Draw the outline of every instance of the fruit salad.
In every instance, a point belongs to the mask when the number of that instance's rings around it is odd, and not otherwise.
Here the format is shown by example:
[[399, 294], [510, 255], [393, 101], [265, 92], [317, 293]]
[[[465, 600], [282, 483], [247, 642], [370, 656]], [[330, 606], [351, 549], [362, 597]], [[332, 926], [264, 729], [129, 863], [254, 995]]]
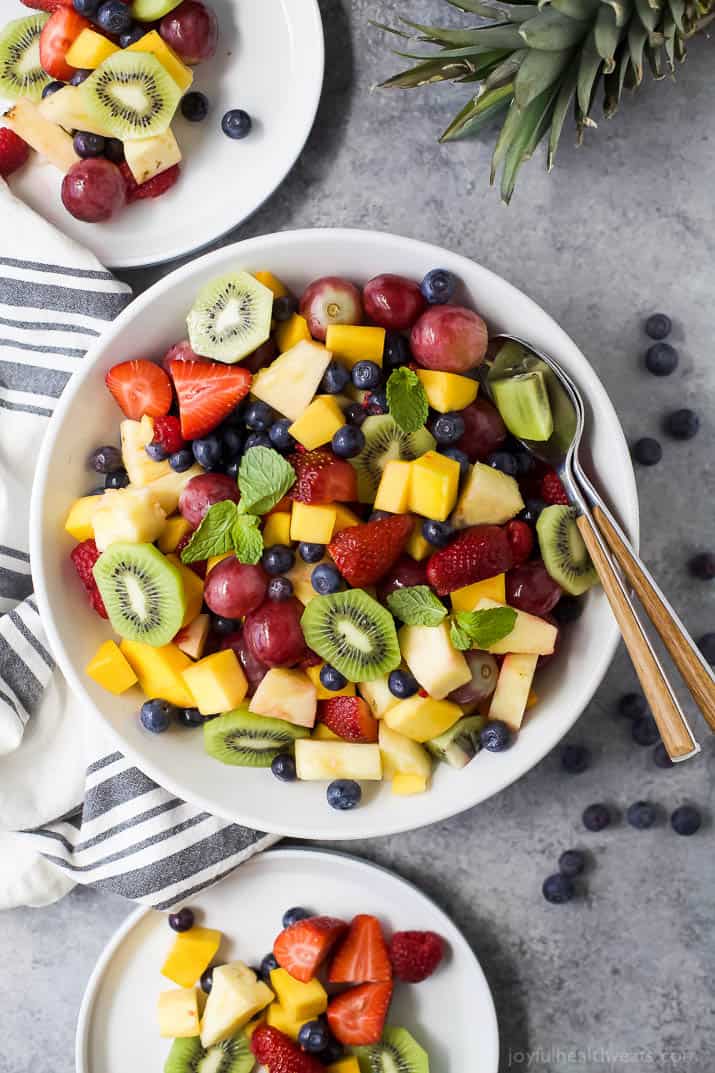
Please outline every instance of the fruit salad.
[[494, 753], [508, 748], [537, 699], [534, 677], [556, 651], [560, 628], [580, 614], [580, 596], [597, 580], [557, 473], [540, 463], [506, 427], [537, 440], [549, 432], [549, 400], [533, 371], [494, 392], [500, 411], [480, 391], [479, 371], [500, 368], [488, 350], [487, 325], [474, 310], [453, 303], [456, 280], [436, 269], [419, 284], [395, 275], [379, 275], [361, 287], [335, 276], [315, 280], [297, 300], [271, 272], [238, 270], [205, 284], [187, 315], [187, 333], [162, 356], [126, 360], [110, 369], [105, 381], [122, 414], [118, 444], [98, 445], [87, 463], [105, 482], [71, 505], [65, 527], [78, 544], [70, 554], [95, 614], [108, 619], [119, 640], [103, 639], [86, 673], [116, 695], [138, 686], [146, 698], [137, 715], [147, 732], [162, 733], [197, 727], [207, 754], [226, 765], [269, 768], [280, 781], [324, 780], [330, 806], [345, 811], [360, 803], [363, 781], [388, 780], [395, 795], [427, 792], [435, 763], [463, 769], [482, 747]]
[[445, 953], [442, 937], [430, 931], [401, 931], [386, 939], [380, 922], [374, 915], [358, 914], [350, 923], [334, 917], [312, 914], [297, 906], [284, 913], [283, 928], [259, 968], [251, 968], [242, 961], [218, 962], [222, 932], [195, 924], [194, 912], [186, 907], [168, 917], [170, 925], [178, 934], [160, 972], [179, 987], [161, 992], [157, 1003], [160, 1036], [173, 1039], [163, 1073], [251, 1073], [257, 1063], [273, 1073], [429, 1073], [429, 1055], [408, 1029], [386, 1023], [395, 988], [424, 981], [438, 969]]
[[[63, 173], [61, 194], [64, 207], [78, 220], [95, 223], [108, 220], [129, 203], [162, 195], [178, 181], [182, 154], [171, 124], [179, 111], [189, 123], [204, 120], [210, 110], [206, 95], [191, 88], [196, 65], [216, 54], [219, 23], [210, 5], [198, 0], [22, 0], [35, 13], [11, 20], [0, 32], [0, 97], [14, 102], [4, 116], [0, 134], [0, 175], [6, 178], [26, 164], [32, 150]], [[245, 111], [233, 108], [223, 116], [222, 129], [229, 138], [244, 138], [251, 130], [251, 119]]]

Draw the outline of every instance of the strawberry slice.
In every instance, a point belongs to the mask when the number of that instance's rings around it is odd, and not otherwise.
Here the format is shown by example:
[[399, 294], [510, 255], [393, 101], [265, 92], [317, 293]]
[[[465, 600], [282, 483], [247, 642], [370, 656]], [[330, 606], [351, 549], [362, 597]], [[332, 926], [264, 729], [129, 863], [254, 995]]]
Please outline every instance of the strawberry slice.
[[328, 547], [329, 552], [341, 573], [353, 587], [362, 587], [374, 584], [391, 568], [403, 552], [414, 526], [414, 519], [406, 514], [392, 517], [350, 527], [339, 532]]
[[549, 505], [569, 505], [569, 498], [558, 474], [555, 470], [551, 469], [544, 474], [541, 480], [540, 490], [542, 499]]
[[513, 566], [513, 553], [506, 530], [493, 525], [478, 525], [465, 530], [448, 546], [435, 552], [427, 562], [427, 576], [429, 583], [438, 595], [442, 596], [460, 588], [507, 571]]
[[250, 1043], [251, 1049], [259, 1063], [272, 1073], [325, 1073], [325, 1066], [315, 1058], [301, 1050], [289, 1037], [274, 1027], [262, 1024], [253, 1032]]
[[348, 934], [339, 947], [333, 959], [328, 977], [330, 983], [380, 983], [389, 982], [392, 978], [392, 970], [387, 947], [382, 931], [380, 923], [376, 917], [361, 913], [353, 919]]
[[169, 364], [170, 374], [173, 380], [178, 400], [182, 434], [186, 440], [190, 440], [206, 435], [222, 421], [248, 393], [252, 379], [250, 372], [242, 367], [196, 361], [186, 361], [174, 359]]
[[291, 499], [310, 504], [327, 504], [335, 502], [350, 502], [357, 499], [357, 481], [355, 469], [347, 462], [338, 458], [325, 448], [308, 452], [297, 452], [288, 458], [296, 473], [297, 479], [290, 493]]
[[327, 727], [344, 740], [361, 743], [374, 743], [378, 741], [378, 723], [365, 701], [358, 697], [341, 696], [318, 702], [318, 721], [323, 722]]
[[367, 983], [349, 990], [333, 998], [329, 1004], [327, 1011], [328, 1024], [333, 1034], [340, 1043], [347, 1046], [359, 1046], [377, 1043], [381, 1038], [392, 993], [392, 984], [388, 982], [379, 983]]
[[106, 375], [106, 385], [128, 419], [139, 420], [145, 415], [153, 417], [164, 417], [169, 411], [173, 399], [171, 383], [168, 376], [159, 365], [147, 360], [140, 359], [127, 361], [112, 367]]
[[296, 979], [302, 982], [308, 982], [312, 979], [332, 948], [347, 930], [347, 924], [340, 919], [324, 916], [317, 916], [298, 921], [281, 932], [274, 943], [273, 952], [278, 964]]

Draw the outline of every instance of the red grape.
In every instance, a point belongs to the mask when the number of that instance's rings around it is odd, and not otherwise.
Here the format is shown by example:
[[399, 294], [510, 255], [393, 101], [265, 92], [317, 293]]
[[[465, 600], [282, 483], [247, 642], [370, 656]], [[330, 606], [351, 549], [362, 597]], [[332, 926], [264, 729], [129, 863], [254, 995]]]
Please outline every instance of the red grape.
[[218, 38], [218, 22], [213, 9], [199, 0], [184, 0], [181, 4], [163, 18], [159, 27], [159, 33], [164, 40], [181, 58], [186, 64], [196, 64], [215, 55]]
[[540, 559], [515, 567], [506, 574], [506, 600], [509, 605], [525, 612], [539, 616], [546, 616], [555, 606], [563, 594], [561, 587], [553, 580]]
[[246, 618], [244, 625], [244, 637], [249, 650], [257, 660], [270, 667], [289, 666], [300, 661], [305, 654], [306, 646], [300, 623], [303, 607], [297, 599], [293, 598], [281, 602], [269, 601], [265, 603]]
[[466, 659], [472, 674], [472, 680], [449, 694], [449, 700], [464, 708], [474, 706], [491, 695], [495, 690], [498, 674], [498, 667], [495, 657], [487, 652], [472, 650], [464, 653]]
[[242, 366], [246, 368], [253, 374], [272, 362], [278, 356], [278, 348], [273, 338], [270, 338], [260, 346], [246, 358], [242, 362]]
[[241, 632], [234, 632], [221, 639], [220, 650], [232, 649], [238, 658], [249, 685], [249, 692], [253, 694], [267, 672], [269, 668], [257, 659], [249, 649]]
[[483, 461], [492, 453], [500, 448], [506, 439], [507, 431], [503, 421], [496, 408], [486, 399], [478, 398], [459, 413], [465, 424], [465, 432], [455, 446], [467, 454], [470, 462]]
[[205, 584], [204, 598], [208, 608], [218, 616], [235, 619], [247, 615], [261, 605], [265, 598], [269, 579], [262, 566], [242, 564], [234, 555], [223, 560], [211, 569]]
[[188, 340], [181, 340], [170, 347], [160, 362], [166, 373], [170, 373], [170, 363], [172, 360], [183, 361], [192, 361], [205, 363], [209, 363], [210, 359], [197, 355], [193, 350]]
[[204, 473], [191, 478], [181, 493], [179, 501], [179, 510], [183, 517], [195, 528], [199, 525], [209, 508], [216, 503], [226, 500], [238, 502], [239, 494], [236, 480], [224, 474], [212, 473]]
[[307, 320], [310, 332], [314, 339], [325, 341], [327, 327], [332, 324], [360, 325], [363, 319], [363, 311], [360, 293], [353, 283], [338, 277], [323, 277], [310, 284], [305, 291], [300, 302], [300, 313]]
[[404, 331], [410, 329], [426, 307], [426, 302], [417, 283], [405, 277], [388, 273], [372, 278], [363, 289], [363, 301], [366, 314], [376, 324], [388, 330]]
[[487, 328], [482, 318], [472, 311], [463, 307], [448, 305], [433, 305], [421, 316], [411, 331], [411, 350], [417, 362], [427, 369], [457, 373], [464, 373], [480, 365], [485, 356], [488, 340]]
[[61, 195], [64, 206], [75, 218], [85, 222], [99, 222], [108, 220], [117, 211], [124, 207], [126, 200], [126, 191], [124, 181], [117, 166], [104, 158], [97, 157], [80, 160], [71, 167], [64, 177], [61, 189]]
[[422, 585], [427, 585], [426, 563], [417, 561], [407, 555], [402, 555], [381, 581], [378, 588], [378, 593], [380, 600], [384, 601], [389, 594], [400, 588]]

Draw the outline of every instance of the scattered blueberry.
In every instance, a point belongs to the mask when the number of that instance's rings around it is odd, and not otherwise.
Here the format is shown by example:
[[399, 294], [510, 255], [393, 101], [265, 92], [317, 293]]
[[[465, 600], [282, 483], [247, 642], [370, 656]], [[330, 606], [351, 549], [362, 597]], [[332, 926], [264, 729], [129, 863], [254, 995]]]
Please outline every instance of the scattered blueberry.
[[220, 616], [214, 616], [212, 625], [214, 632], [222, 636], [236, 632], [240, 628], [240, 623], [236, 619]]
[[294, 758], [289, 754], [280, 753], [274, 758], [271, 764], [271, 770], [274, 776], [282, 781], [291, 782], [296, 780], [296, 768]]
[[353, 367], [351, 373], [351, 379], [355, 388], [362, 390], [371, 390], [378, 387], [382, 381], [382, 370], [378, 364], [374, 362], [366, 360], [362, 360], [357, 362]]
[[512, 735], [508, 726], [502, 720], [495, 720], [488, 723], [480, 732], [480, 743], [482, 747], [488, 751], [495, 752], [500, 752], [509, 748], [512, 743]]
[[324, 688], [333, 692], [337, 692], [345, 688], [347, 684], [347, 679], [339, 670], [327, 664], [321, 668], [319, 676], [320, 681]]
[[648, 714], [648, 706], [646, 701], [642, 694], [634, 692], [623, 695], [620, 699], [618, 706], [619, 714], [629, 719], [634, 720], [642, 717]]
[[226, 112], [223, 117], [221, 125], [224, 133], [230, 138], [238, 140], [246, 137], [250, 132], [252, 128], [252, 121], [248, 113], [241, 109], [233, 109]]
[[338, 429], [333, 436], [331, 443], [331, 447], [334, 454], [340, 458], [347, 459], [355, 457], [361, 453], [365, 446], [365, 437], [362, 431], [354, 425], [346, 424]]
[[443, 547], [447, 545], [454, 534], [454, 528], [447, 522], [441, 522], [430, 519], [426, 519], [422, 524], [422, 534], [425, 540], [437, 547]]
[[73, 137], [73, 146], [74, 150], [79, 157], [83, 159], [102, 156], [105, 150], [105, 141], [104, 137], [90, 132], [80, 131], [76, 131]]
[[272, 952], [265, 956], [261, 962], [259, 970], [259, 976], [265, 980], [268, 980], [270, 976], [270, 972], [279, 967], [276, 959]]
[[611, 824], [611, 815], [609, 809], [605, 804], [597, 803], [589, 806], [585, 809], [582, 815], [582, 821], [587, 830], [594, 832], [599, 832]]
[[496, 469], [511, 476], [516, 476], [519, 468], [516, 458], [513, 454], [503, 451], [497, 451], [488, 456], [487, 460], [487, 464]]
[[334, 1037], [330, 1036], [327, 1046], [318, 1056], [320, 1062], [325, 1065], [329, 1066], [339, 1061], [344, 1056], [344, 1048]]
[[286, 322], [297, 310], [298, 306], [295, 298], [289, 294], [275, 299], [273, 305], [273, 318], [278, 322]]
[[700, 424], [700, 420], [697, 414], [693, 411], [687, 408], [683, 408], [673, 412], [666, 417], [665, 424], [665, 429], [673, 438], [684, 441], [692, 439], [698, 432]]
[[268, 436], [263, 433], [253, 432], [247, 438], [244, 446], [245, 452], [255, 447], [266, 447], [270, 448], [272, 445]]
[[228, 427], [221, 430], [220, 436], [223, 448], [222, 453], [224, 457], [233, 459], [241, 453], [243, 446], [243, 439], [239, 430], [233, 427]]
[[193, 451], [189, 448], [184, 448], [172, 454], [169, 458], [169, 464], [172, 470], [179, 473], [184, 472], [190, 468], [194, 463], [194, 458]]
[[368, 415], [362, 405], [356, 401], [347, 406], [344, 415], [348, 423], [358, 427], [362, 425]]
[[277, 450], [284, 452], [291, 451], [295, 446], [295, 441], [289, 431], [291, 424], [290, 419], [279, 419], [270, 428], [268, 434], [271, 445]]
[[193, 91], [184, 95], [181, 101], [181, 111], [184, 117], [191, 122], [201, 122], [206, 118], [209, 108], [209, 101], [205, 94], [197, 91]]
[[167, 457], [167, 452], [163, 444], [151, 442], [145, 446], [145, 452], [150, 459], [157, 462], [164, 461]]
[[693, 835], [700, 828], [702, 820], [700, 812], [696, 807], [689, 805], [683, 805], [675, 809], [671, 816], [670, 820], [672, 829], [679, 835], [688, 836]]
[[91, 69], [77, 69], [68, 82], [71, 85], [76, 86], [80, 85], [93, 73]]
[[655, 340], [663, 340], [669, 335], [672, 329], [672, 321], [666, 314], [660, 313], [656, 313], [649, 316], [645, 323], [645, 331], [648, 336]]
[[590, 754], [588, 749], [582, 745], [574, 744], [568, 744], [561, 748], [560, 756], [562, 768], [569, 773], [574, 774], [582, 773], [589, 767], [590, 761]]
[[121, 164], [125, 159], [123, 143], [118, 138], [106, 138], [104, 154], [107, 159], [116, 164]]
[[293, 594], [293, 585], [289, 578], [283, 577], [274, 577], [269, 583], [267, 590], [267, 598], [273, 601], [281, 602], [290, 598]]
[[460, 479], [466, 477], [469, 472], [470, 466], [469, 458], [466, 453], [455, 447], [451, 446], [439, 447], [439, 453], [444, 456], [452, 459], [458, 463], [460, 467]]
[[327, 1045], [329, 1040], [329, 1033], [327, 1027], [323, 1021], [318, 1020], [314, 1020], [304, 1024], [300, 1029], [298, 1037], [298, 1043], [304, 1051], [310, 1054], [316, 1054], [323, 1051]]
[[189, 907], [184, 907], [178, 911], [169, 915], [168, 922], [171, 929], [177, 932], [184, 932], [190, 930], [194, 924], [194, 913]]
[[391, 672], [388, 679], [388, 687], [391, 693], [396, 697], [400, 699], [405, 699], [410, 697], [417, 693], [419, 686], [413, 675], [408, 671], [398, 669]]
[[284, 574], [290, 570], [294, 564], [295, 558], [293, 550], [291, 547], [283, 545], [274, 545], [264, 551], [262, 557], [261, 562], [264, 568], [269, 575], [276, 576]]
[[570, 596], [563, 596], [553, 610], [552, 613], [559, 625], [567, 625], [575, 621], [581, 616], [583, 609], [583, 601], [578, 598]]
[[178, 722], [183, 726], [189, 728], [194, 728], [203, 725], [206, 721], [205, 717], [201, 714], [197, 708], [184, 708], [179, 710], [178, 715]]
[[202, 975], [200, 979], [200, 985], [205, 994], [209, 994], [211, 990], [213, 981], [213, 967], [209, 967]]
[[552, 904], [562, 904], [571, 900], [576, 895], [575, 887], [571, 878], [567, 875], [560, 873], [556, 873], [547, 877], [544, 881], [542, 887], [542, 892], [545, 899]]
[[653, 759], [656, 766], [662, 769], [668, 769], [674, 767], [674, 764], [670, 757], [664, 744], [660, 741], [656, 746], [653, 752]]
[[560, 874], [570, 877], [574, 877], [584, 872], [586, 861], [583, 851], [572, 849], [563, 852], [559, 858], [558, 863]]
[[700, 637], [697, 643], [702, 655], [711, 665], [715, 666], [715, 632], [709, 632]]
[[425, 300], [431, 304], [447, 304], [455, 294], [456, 282], [452, 274], [447, 269], [433, 269], [423, 278], [420, 288]]
[[122, 469], [123, 465], [121, 452], [117, 447], [109, 445], [97, 448], [89, 457], [88, 462], [89, 466], [97, 472], [104, 474], [112, 473]]
[[177, 714], [177, 708], [168, 701], [158, 698], [145, 701], [140, 712], [140, 720], [145, 729], [153, 733], [161, 733], [166, 731]]
[[543, 500], [536, 498], [527, 498], [525, 501], [525, 508], [517, 515], [518, 519], [526, 522], [534, 526], [541, 512], [545, 509], [546, 504]]
[[265, 402], [258, 401], [251, 404], [246, 411], [244, 417], [245, 424], [247, 428], [254, 432], [264, 432], [269, 428], [273, 421], [273, 413], [271, 409]]
[[635, 828], [641, 830], [648, 829], [655, 825], [657, 818], [657, 811], [655, 805], [647, 801], [637, 801], [630, 805], [626, 812], [626, 818], [628, 823]]
[[317, 593], [321, 595], [331, 594], [340, 591], [342, 584], [341, 576], [336, 567], [328, 563], [317, 566], [313, 571], [311, 577], [312, 586]]
[[287, 928], [296, 923], [302, 920], [307, 919], [312, 915], [310, 912], [302, 907], [297, 906], [289, 908], [283, 915], [282, 920], [282, 927]]
[[355, 808], [361, 800], [362, 792], [359, 782], [349, 779], [339, 779], [329, 783], [326, 794], [328, 803], [335, 810], [346, 811]]
[[395, 369], [408, 363], [411, 359], [411, 354], [407, 338], [399, 333], [394, 331], [389, 331], [386, 333], [383, 354], [383, 369], [389, 373]]
[[464, 421], [460, 414], [455, 412], [451, 412], [443, 414], [439, 414], [434, 420], [431, 425], [431, 432], [438, 444], [445, 445], [450, 445], [456, 443], [464, 434], [465, 428]]
[[701, 580], [711, 580], [715, 578], [715, 554], [708, 552], [703, 552], [692, 557], [688, 564], [690, 572], [693, 576]]
[[116, 489], [123, 488], [129, 485], [129, 476], [123, 468], [107, 474], [105, 478], [105, 489]]
[[658, 742], [660, 735], [657, 725], [651, 714], [649, 714], [634, 720], [631, 730], [631, 734], [634, 742], [642, 746], [652, 746]]
[[645, 358], [646, 367], [653, 375], [660, 376], [666, 376], [671, 374], [677, 366], [679, 361], [679, 355], [677, 350], [671, 345], [665, 342], [657, 342], [650, 347], [647, 352]]
[[524, 450], [522, 444], [516, 443], [512, 449], [517, 464], [519, 476], [526, 476], [533, 470], [535, 463], [534, 458], [528, 450]]
[[96, 14], [99, 4], [99, 0], [73, 0], [72, 5], [76, 13], [86, 18], [91, 19]]
[[202, 438], [196, 439], [192, 442], [192, 448], [195, 460], [205, 469], [210, 470], [217, 466], [221, 459], [222, 455], [222, 445], [217, 435], [212, 434]]
[[331, 395], [338, 394], [344, 391], [350, 381], [350, 373], [344, 366], [337, 362], [331, 362], [328, 366], [321, 381], [320, 390], [322, 393]]
[[325, 545], [316, 543], [302, 542], [298, 546], [298, 552], [303, 561], [310, 564], [319, 562], [323, 557], [325, 553]]
[[58, 81], [52, 81], [45, 85], [42, 91], [42, 97], [43, 99], [53, 94], [59, 90], [65, 88], [65, 83]]
[[379, 389], [371, 392], [367, 400], [366, 408], [367, 414], [371, 416], [384, 414], [388, 412], [387, 394], [385, 389]]
[[121, 48], [127, 48], [138, 41], [147, 33], [147, 28], [143, 25], [138, 23], [133, 25], [124, 33], [119, 36], [119, 43]]
[[223, 466], [222, 472], [226, 475], [234, 479], [238, 479], [238, 474], [240, 469], [241, 459], [237, 458], [232, 460], [231, 462]]
[[131, 12], [129, 6], [120, 0], [107, 0], [98, 8], [95, 18], [97, 25], [102, 29], [111, 34], [120, 35], [128, 30], [132, 24]]
[[636, 461], [642, 465], [649, 466], [657, 464], [662, 459], [662, 448], [660, 444], [656, 439], [649, 437], [645, 437], [638, 440], [633, 446], [632, 453]]

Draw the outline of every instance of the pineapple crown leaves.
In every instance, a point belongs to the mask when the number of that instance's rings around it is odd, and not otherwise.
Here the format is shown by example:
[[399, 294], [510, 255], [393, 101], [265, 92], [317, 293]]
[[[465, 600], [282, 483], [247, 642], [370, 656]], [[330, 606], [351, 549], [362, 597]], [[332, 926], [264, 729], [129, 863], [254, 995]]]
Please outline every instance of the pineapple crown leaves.
[[[715, 19], [715, 0], [525, 0], [519, 4], [493, 0], [445, 0], [462, 13], [480, 17], [480, 25], [461, 28], [428, 26], [402, 18], [405, 29], [373, 24], [407, 42], [395, 55], [418, 62], [382, 83], [382, 88], [415, 88], [439, 82], [478, 83], [478, 89], [439, 138], [444, 142], [476, 133], [498, 116], [504, 116], [492, 157], [491, 183], [501, 170], [501, 198], [508, 203], [512, 197], [519, 169], [533, 154], [540, 141], [547, 137], [547, 169], [551, 170], [567, 116], [573, 107], [579, 143], [586, 128], [596, 126], [591, 114], [598, 90], [602, 89], [605, 118], [615, 115], [625, 88], [638, 88], [648, 67], [655, 78], [662, 78], [686, 57], [686, 40]], [[413, 50], [414, 43], [435, 46], [439, 51], [427, 55]]]

